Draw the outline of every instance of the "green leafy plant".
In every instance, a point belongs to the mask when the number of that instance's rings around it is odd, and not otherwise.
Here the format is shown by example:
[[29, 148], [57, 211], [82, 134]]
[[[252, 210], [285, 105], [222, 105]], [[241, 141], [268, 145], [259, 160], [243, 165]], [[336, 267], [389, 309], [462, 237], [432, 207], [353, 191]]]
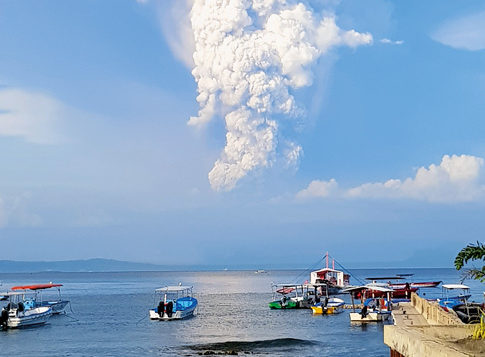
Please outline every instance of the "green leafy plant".
[[[455, 259], [454, 264], [456, 269], [460, 270], [471, 260], [480, 260], [485, 261], [485, 245], [477, 241], [476, 245], [474, 244], [469, 244], [459, 252]], [[478, 280], [485, 283], [485, 264], [481, 269], [473, 268], [465, 270], [464, 278], [470, 278]]]

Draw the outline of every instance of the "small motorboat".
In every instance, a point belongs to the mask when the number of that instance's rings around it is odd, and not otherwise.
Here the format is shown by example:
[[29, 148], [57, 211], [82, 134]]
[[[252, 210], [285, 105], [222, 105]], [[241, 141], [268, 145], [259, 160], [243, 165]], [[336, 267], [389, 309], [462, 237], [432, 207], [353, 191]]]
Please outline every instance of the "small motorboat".
[[360, 312], [350, 312], [350, 319], [351, 323], [358, 323], [379, 322], [388, 321], [391, 317], [390, 301], [385, 298], [368, 298], [364, 303], [363, 307]]
[[259, 269], [255, 271], [255, 274], [265, 274], [269, 273], [267, 271], [262, 269]]
[[309, 289], [314, 287], [308, 284], [294, 284], [289, 283], [285, 284], [272, 284], [273, 300], [269, 304], [270, 309], [289, 309], [306, 308], [310, 308], [313, 302], [313, 298]]
[[337, 314], [343, 312], [344, 300], [343, 300], [339, 298], [334, 298], [326, 299], [324, 298], [322, 302], [322, 300], [314, 305], [311, 306], [313, 314]]
[[471, 323], [479, 323], [482, 314], [481, 312], [484, 308], [483, 304], [468, 301], [471, 295], [469, 292], [470, 288], [466, 285], [462, 284], [445, 284], [442, 286], [443, 290], [443, 297], [437, 300], [440, 306], [447, 312], [454, 311], [461, 321], [468, 324]]
[[156, 295], [158, 298], [158, 303], [157, 307], [149, 310], [149, 316], [151, 320], [159, 320], [163, 321], [184, 319], [193, 316], [196, 310], [198, 303], [197, 299], [193, 297], [193, 286], [167, 286], [162, 288], [156, 289]]
[[[380, 322], [389, 320], [391, 318], [392, 304], [392, 297], [394, 290], [387, 287], [381, 286], [381, 284], [369, 284], [350, 288], [344, 290], [344, 292], [350, 293], [352, 301], [352, 311], [350, 314], [350, 319], [351, 323], [357, 323]], [[362, 302], [362, 308], [358, 313], [356, 310], [354, 298], [359, 298]], [[373, 296], [368, 297], [363, 301], [364, 297], [371, 295]]]
[[47, 306], [36, 306], [36, 304], [33, 296], [24, 292], [8, 292], [0, 294], [3, 296], [8, 296], [9, 303], [3, 308], [0, 314], [0, 325], [4, 328], [17, 328], [43, 324], [46, 323], [52, 314], [52, 309]]
[[[65, 307], [69, 304], [69, 300], [62, 300], [60, 288], [64, 285], [60, 284], [47, 283], [49, 284], [39, 284], [19, 286], [15, 286], [10, 289], [13, 291], [32, 291], [36, 293], [34, 299], [36, 307], [50, 307], [53, 314], [59, 314], [64, 312]], [[52, 298], [44, 297], [42, 292], [48, 289], [52, 289], [57, 287], [57, 296]]]

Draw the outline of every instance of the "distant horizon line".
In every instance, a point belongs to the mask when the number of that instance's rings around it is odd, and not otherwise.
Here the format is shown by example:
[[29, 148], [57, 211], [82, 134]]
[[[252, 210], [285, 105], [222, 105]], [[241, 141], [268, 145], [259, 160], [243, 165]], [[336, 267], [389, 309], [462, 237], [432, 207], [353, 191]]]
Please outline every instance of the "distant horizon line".
[[[63, 272], [67, 273], [72, 272], [138, 272], [168, 272], [173, 271], [186, 272], [209, 271], [253, 271], [262, 270], [266, 271], [313, 270], [317, 268], [310, 268], [297, 265], [282, 267], [283, 263], [261, 264], [233, 264], [229, 265], [225, 264], [168, 264], [146, 263], [121, 260], [106, 258], [90, 258], [86, 259], [58, 260], [5, 260], [7, 259], [0, 260], [0, 271], [4, 269], [4, 273], [30, 273]], [[351, 269], [355, 270], [378, 269], [401, 269], [405, 270], [414, 269], [454, 269], [453, 266], [412, 266], [408, 265], [396, 266], [389, 265], [389, 262], [384, 262], [380, 265], [369, 266], [368, 263], [361, 262], [352, 266], [342, 268], [342, 270]], [[89, 263], [98, 263], [93, 266]], [[87, 263], [85, 267], [83, 263]]]

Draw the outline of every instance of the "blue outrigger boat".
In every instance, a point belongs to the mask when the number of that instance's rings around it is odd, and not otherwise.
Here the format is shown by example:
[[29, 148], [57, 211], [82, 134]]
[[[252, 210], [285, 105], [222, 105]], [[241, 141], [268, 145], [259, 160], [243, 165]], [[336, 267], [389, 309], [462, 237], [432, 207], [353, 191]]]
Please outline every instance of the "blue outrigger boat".
[[[446, 284], [441, 287], [443, 287], [443, 297], [437, 300], [439, 304], [445, 311], [457, 313], [456, 314], [463, 323], [479, 323], [484, 306], [481, 304], [468, 301], [471, 295], [469, 292], [470, 288], [468, 286], [461, 284]], [[459, 295], [456, 295], [457, 291]]]
[[155, 290], [158, 302], [157, 307], [149, 310], [149, 316], [151, 320], [160, 320], [164, 321], [182, 319], [193, 316], [196, 310], [198, 303], [197, 299], [193, 297], [193, 286], [167, 286]]
[[[35, 307], [50, 307], [53, 314], [58, 314], [63, 313], [66, 307], [70, 302], [69, 300], [64, 300], [61, 295], [60, 288], [64, 285], [60, 284], [55, 284], [51, 282], [47, 284], [38, 284], [19, 286], [15, 286], [10, 289], [13, 291], [31, 291], [35, 293], [35, 297], [33, 300], [35, 304]], [[43, 296], [42, 292], [53, 288], [57, 289], [57, 296], [55, 297], [52, 296], [47, 298]]]

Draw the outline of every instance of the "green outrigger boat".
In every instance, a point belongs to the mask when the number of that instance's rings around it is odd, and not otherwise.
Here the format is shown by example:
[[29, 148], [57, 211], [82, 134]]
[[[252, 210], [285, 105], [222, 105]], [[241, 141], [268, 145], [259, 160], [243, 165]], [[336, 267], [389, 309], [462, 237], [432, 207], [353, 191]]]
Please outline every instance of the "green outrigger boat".
[[291, 309], [308, 308], [312, 305], [309, 302], [308, 286], [301, 284], [272, 284], [273, 296], [273, 301], [269, 302], [270, 309]]
[[277, 300], [269, 303], [270, 310], [271, 309], [296, 309], [298, 304], [294, 301], [290, 300], [287, 300], [286, 303], [282, 303], [282, 301], [281, 300]]

